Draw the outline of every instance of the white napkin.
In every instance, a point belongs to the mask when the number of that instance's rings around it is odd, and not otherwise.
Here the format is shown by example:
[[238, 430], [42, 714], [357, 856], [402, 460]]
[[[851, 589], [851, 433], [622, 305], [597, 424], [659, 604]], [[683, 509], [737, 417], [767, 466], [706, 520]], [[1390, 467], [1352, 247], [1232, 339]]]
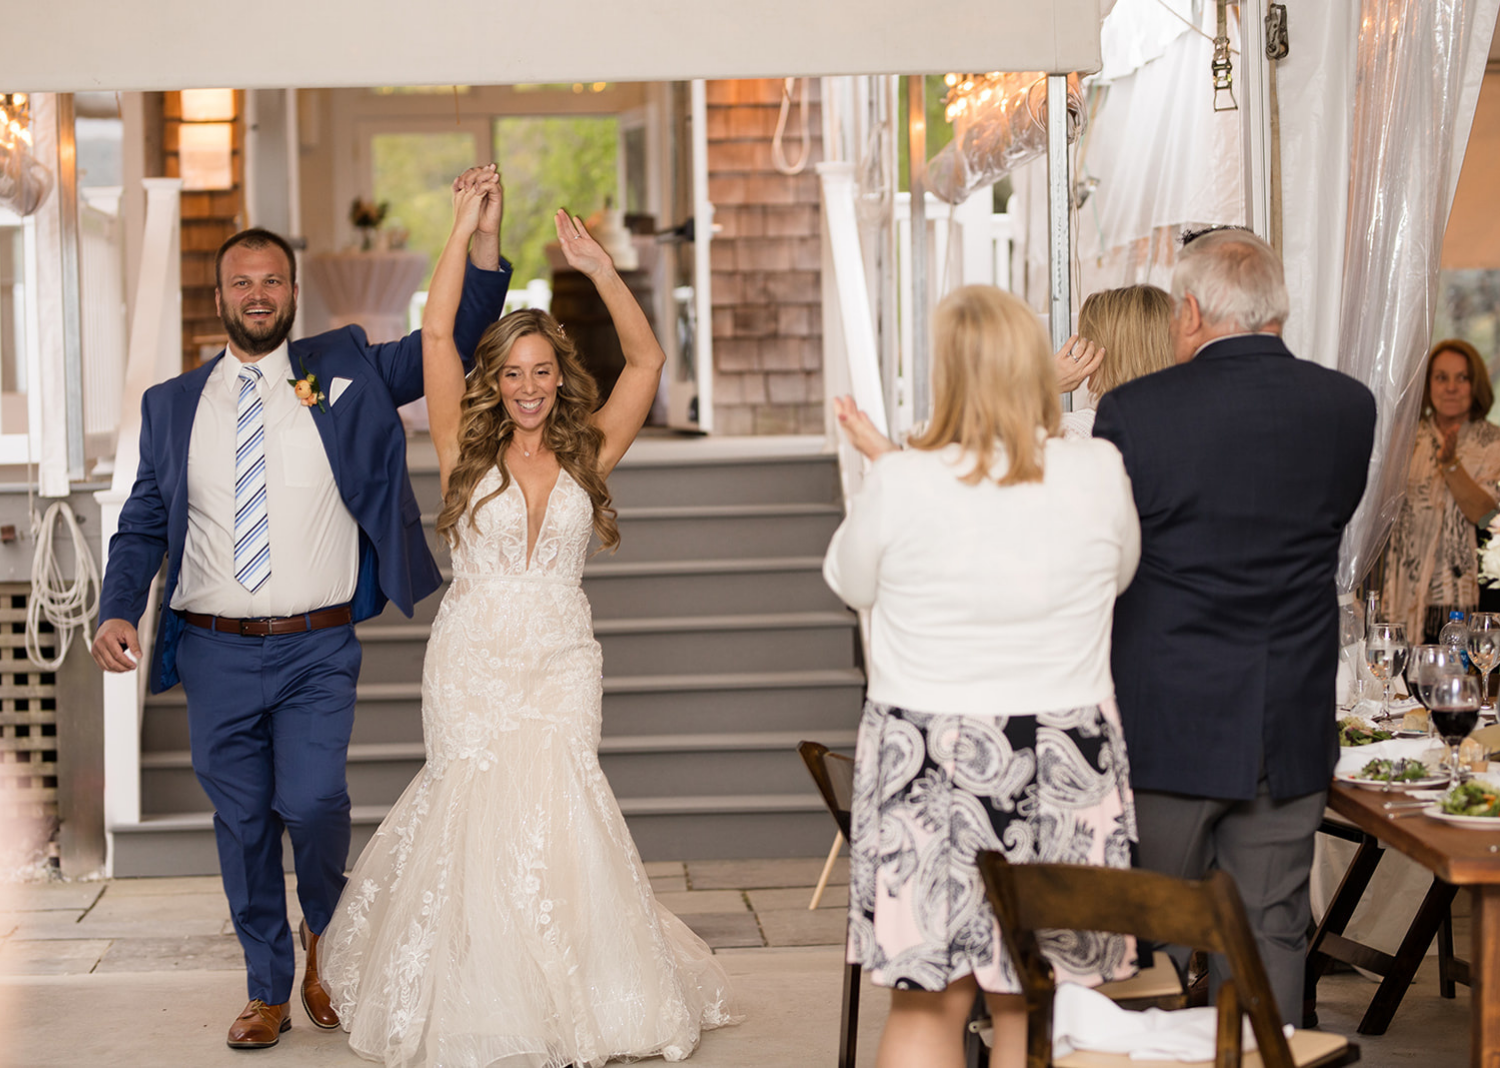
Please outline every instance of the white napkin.
[[[1053, 1015], [1053, 1059], [1065, 1057], [1077, 1050], [1128, 1055], [1133, 1060], [1162, 1060], [1184, 1062], [1210, 1061], [1214, 1060], [1218, 1011], [1210, 1006], [1169, 1011], [1153, 1008], [1140, 1011], [1126, 1010], [1098, 991], [1073, 983], [1061, 983], [1056, 988]], [[1243, 1020], [1243, 1049], [1247, 1053], [1257, 1049], [1249, 1021]], [[1283, 1032], [1290, 1038], [1294, 1028], [1286, 1024]]]
[[1421, 760], [1431, 751], [1436, 758], [1441, 758], [1443, 750], [1434, 744], [1433, 738], [1397, 738], [1354, 747], [1341, 747], [1340, 756], [1335, 768], [1335, 775], [1355, 774], [1372, 759], [1398, 760], [1403, 758]]

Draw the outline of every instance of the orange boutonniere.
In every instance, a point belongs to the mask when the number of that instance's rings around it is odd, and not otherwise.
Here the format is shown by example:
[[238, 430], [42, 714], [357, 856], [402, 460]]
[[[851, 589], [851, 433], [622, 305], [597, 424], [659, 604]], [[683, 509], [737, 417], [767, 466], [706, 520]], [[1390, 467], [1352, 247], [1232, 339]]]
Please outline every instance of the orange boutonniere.
[[325, 404], [325, 395], [320, 388], [316, 375], [307, 372], [304, 364], [303, 369], [303, 379], [288, 379], [301, 403], [305, 406], [310, 407], [316, 405], [320, 411], [327, 411]]

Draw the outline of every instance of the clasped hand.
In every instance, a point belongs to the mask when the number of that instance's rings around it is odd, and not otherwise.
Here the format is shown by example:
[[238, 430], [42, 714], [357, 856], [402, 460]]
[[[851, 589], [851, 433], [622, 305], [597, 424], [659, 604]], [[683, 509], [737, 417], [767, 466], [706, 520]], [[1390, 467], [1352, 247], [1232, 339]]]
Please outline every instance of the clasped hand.
[[498, 235], [503, 214], [503, 187], [496, 165], [492, 163], [468, 169], [455, 179], [452, 185], [453, 203], [456, 223], [472, 231]]

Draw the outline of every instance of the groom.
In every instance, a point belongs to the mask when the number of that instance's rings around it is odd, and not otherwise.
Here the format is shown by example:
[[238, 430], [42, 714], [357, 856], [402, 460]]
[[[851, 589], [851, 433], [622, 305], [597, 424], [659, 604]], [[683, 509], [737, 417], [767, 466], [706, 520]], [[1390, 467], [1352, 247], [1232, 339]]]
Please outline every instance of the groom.
[[[296, 260], [284, 238], [254, 228], [229, 237], [217, 254], [215, 299], [229, 342], [226, 352], [204, 366], [151, 388], [143, 398], [139, 471], [110, 547], [93, 656], [105, 671], [132, 671], [142, 652], [136, 627], [164, 555], [167, 561], [164, 603], [150, 665], [151, 692], [184, 683], [194, 771], [215, 808], [214, 824], [224, 886], [247, 963], [250, 1002], [228, 1031], [228, 1046], [249, 1049], [273, 1046], [289, 1026], [295, 952], [286, 913], [281, 838], [284, 828], [291, 838], [307, 963], [301, 996], [309, 1017], [321, 1028], [337, 1027], [338, 1017], [318, 980], [316, 944], [341, 894], [351, 834], [345, 767], [362, 653], [353, 626], [393, 602], [406, 614], [441, 581], [428, 548], [406, 466], [405, 437], [396, 409], [423, 394], [420, 335], [373, 345], [357, 325], [288, 344], [297, 301]], [[454, 338], [466, 362], [484, 329], [501, 314], [511, 267], [498, 255], [502, 200], [495, 172], [489, 167], [468, 170], [456, 182], [490, 189], [471, 251]]]

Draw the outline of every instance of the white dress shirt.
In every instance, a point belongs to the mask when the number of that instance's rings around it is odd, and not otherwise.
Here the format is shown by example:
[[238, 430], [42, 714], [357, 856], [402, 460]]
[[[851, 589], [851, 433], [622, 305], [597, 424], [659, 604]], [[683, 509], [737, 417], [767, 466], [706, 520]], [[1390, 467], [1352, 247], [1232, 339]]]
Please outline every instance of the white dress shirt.
[[1114, 600], [1133, 578], [1140, 554], [1140, 532], [1129, 480], [1119, 453], [1109, 441], [1048, 439], [1045, 444], [1043, 481], [1001, 487], [990, 478], [972, 486], [960, 480], [974, 465], [955, 444], [938, 451], [910, 449], [885, 455], [873, 466], [828, 549], [823, 572], [831, 588], [852, 607], [872, 610], [868, 697], [920, 712], [983, 715], [1039, 713], [1097, 704], [1114, 696], [1110, 667], [1110, 638]]
[[295, 615], [351, 600], [357, 584], [358, 526], [341, 497], [311, 411], [297, 397], [289, 380], [304, 377], [301, 367], [293, 372], [286, 343], [256, 363], [263, 375], [258, 387], [264, 407], [267, 499], [272, 574], [255, 594], [236, 581], [234, 563], [234, 486], [239, 360], [229, 351], [211, 374], [198, 403], [190, 439], [188, 462], [188, 526], [179, 579], [170, 605], [174, 609], [235, 618]]

